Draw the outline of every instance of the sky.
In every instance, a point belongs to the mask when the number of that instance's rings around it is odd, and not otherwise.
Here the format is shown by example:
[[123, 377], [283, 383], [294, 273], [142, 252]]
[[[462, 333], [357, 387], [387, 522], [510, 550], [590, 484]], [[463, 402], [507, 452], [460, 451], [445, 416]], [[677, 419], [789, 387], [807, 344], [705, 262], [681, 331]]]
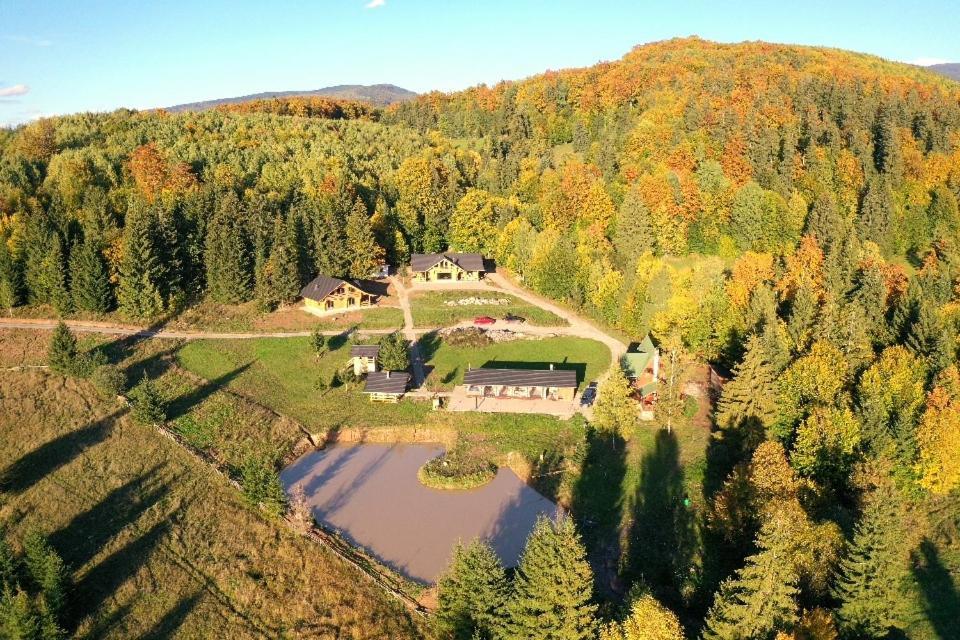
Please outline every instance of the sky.
[[641, 43], [692, 35], [723, 42], [751, 40], [830, 46], [875, 54], [890, 59], [923, 64], [960, 61], [960, 39], [956, 35], [959, 0], [886, 1], [882, 0], [810, 0], [795, 3], [747, 0], [737, 2], [616, 0], [267, 0], [0, 0], [0, 125], [9, 125], [45, 116], [84, 111], [103, 111], [123, 107], [140, 109], [268, 91], [313, 89], [338, 84], [395, 84], [414, 91], [449, 90], [529, 76], [546, 70], [588, 65], [617, 58]]

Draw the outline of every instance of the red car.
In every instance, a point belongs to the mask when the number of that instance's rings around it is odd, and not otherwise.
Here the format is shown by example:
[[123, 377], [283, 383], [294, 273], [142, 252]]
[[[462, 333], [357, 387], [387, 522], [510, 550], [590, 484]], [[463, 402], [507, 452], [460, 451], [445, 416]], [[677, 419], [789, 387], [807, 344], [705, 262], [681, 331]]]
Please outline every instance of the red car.
[[473, 319], [473, 323], [476, 325], [490, 325], [495, 324], [496, 320], [494, 318], [487, 316], [479, 316]]

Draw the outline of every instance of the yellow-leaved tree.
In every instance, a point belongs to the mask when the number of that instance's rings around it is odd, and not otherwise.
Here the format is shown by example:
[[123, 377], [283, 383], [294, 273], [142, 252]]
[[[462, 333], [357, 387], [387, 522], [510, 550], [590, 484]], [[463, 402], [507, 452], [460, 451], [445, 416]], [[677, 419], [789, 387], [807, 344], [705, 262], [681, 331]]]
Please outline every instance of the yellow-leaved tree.
[[924, 414], [917, 431], [917, 441], [919, 448], [919, 458], [917, 466], [921, 486], [936, 494], [946, 494], [960, 486], [960, 374], [956, 366], [951, 366], [940, 374], [934, 387], [929, 394]]

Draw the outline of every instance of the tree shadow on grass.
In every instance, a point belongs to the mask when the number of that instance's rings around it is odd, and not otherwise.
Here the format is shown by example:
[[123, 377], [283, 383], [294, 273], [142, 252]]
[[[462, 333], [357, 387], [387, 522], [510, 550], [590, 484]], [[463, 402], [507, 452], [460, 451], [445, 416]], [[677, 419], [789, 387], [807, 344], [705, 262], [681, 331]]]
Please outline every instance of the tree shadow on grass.
[[174, 420], [186, 414], [191, 410], [202, 403], [214, 393], [226, 387], [235, 379], [247, 370], [254, 363], [251, 361], [234, 369], [227, 373], [212, 380], [206, 381], [195, 388], [173, 400], [168, 406], [168, 420]]
[[154, 550], [158, 547], [163, 537], [168, 531], [169, 525], [166, 520], [162, 520], [149, 528], [146, 532], [130, 541], [107, 557], [89, 571], [76, 583], [70, 605], [73, 614], [71, 618], [76, 622], [86, 615], [96, 611], [108, 601], [125, 582], [134, 576], [142, 566], [146, 564]]
[[935, 544], [928, 539], [924, 539], [917, 550], [912, 555], [912, 571], [924, 598], [926, 614], [939, 639], [945, 640], [958, 638], [960, 619], [960, 594], [949, 569], [943, 562]]
[[191, 596], [181, 600], [164, 615], [154, 626], [149, 632], [141, 637], [145, 640], [161, 640], [174, 637], [189, 615], [196, 606], [201, 597], [201, 593], [197, 592]]
[[586, 451], [581, 467], [579, 476], [573, 487], [571, 510], [587, 549], [599, 593], [605, 597], [615, 597], [623, 590], [618, 578], [620, 555], [620, 530], [624, 506], [623, 483], [626, 472], [626, 443], [621, 436], [589, 429], [586, 436]]
[[685, 503], [684, 474], [679, 462], [679, 445], [675, 435], [665, 430], [658, 430], [652, 450], [646, 452], [642, 458], [639, 482], [632, 500], [624, 562], [624, 576], [630, 582], [641, 581], [649, 587], [659, 599], [676, 610], [686, 605], [684, 594], [689, 581], [695, 544], [694, 514]]
[[45, 477], [68, 464], [87, 449], [96, 445], [103, 441], [109, 436], [116, 421], [127, 409], [122, 409], [86, 426], [71, 431], [45, 443], [9, 465], [0, 476], [0, 487], [3, 491], [18, 494], [28, 489]]
[[109, 492], [102, 500], [90, 509], [74, 517], [69, 523], [49, 537], [49, 541], [68, 565], [77, 568], [84, 566], [118, 533], [165, 497], [169, 491], [167, 481], [158, 475], [163, 465], [157, 465]]

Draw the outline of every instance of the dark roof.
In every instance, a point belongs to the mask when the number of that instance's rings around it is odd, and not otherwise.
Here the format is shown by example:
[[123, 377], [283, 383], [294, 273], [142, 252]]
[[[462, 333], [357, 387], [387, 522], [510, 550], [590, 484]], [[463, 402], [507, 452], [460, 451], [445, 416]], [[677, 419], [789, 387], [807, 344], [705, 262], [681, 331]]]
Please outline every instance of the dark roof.
[[367, 374], [366, 383], [364, 389], [364, 393], [372, 393], [403, 394], [407, 389], [410, 378], [410, 374], [406, 372], [390, 372], [382, 371]]
[[521, 369], [478, 368], [469, 370], [464, 374], [464, 384], [481, 386], [488, 385], [527, 386], [553, 387], [564, 388], [577, 386], [577, 371], [560, 369], [535, 370]]
[[320, 300], [324, 299], [343, 284], [349, 284], [365, 292], [363, 287], [356, 281], [342, 279], [320, 274], [303, 288], [300, 293], [300, 297], [316, 300]]
[[466, 271], [485, 271], [483, 255], [476, 253], [459, 253], [445, 252], [447, 253], [415, 254], [411, 254], [411, 269], [415, 272], [422, 272], [429, 269], [445, 258]]
[[352, 345], [350, 353], [351, 357], [364, 357], [373, 358], [377, 357], [380, 347], [379, 345]]

